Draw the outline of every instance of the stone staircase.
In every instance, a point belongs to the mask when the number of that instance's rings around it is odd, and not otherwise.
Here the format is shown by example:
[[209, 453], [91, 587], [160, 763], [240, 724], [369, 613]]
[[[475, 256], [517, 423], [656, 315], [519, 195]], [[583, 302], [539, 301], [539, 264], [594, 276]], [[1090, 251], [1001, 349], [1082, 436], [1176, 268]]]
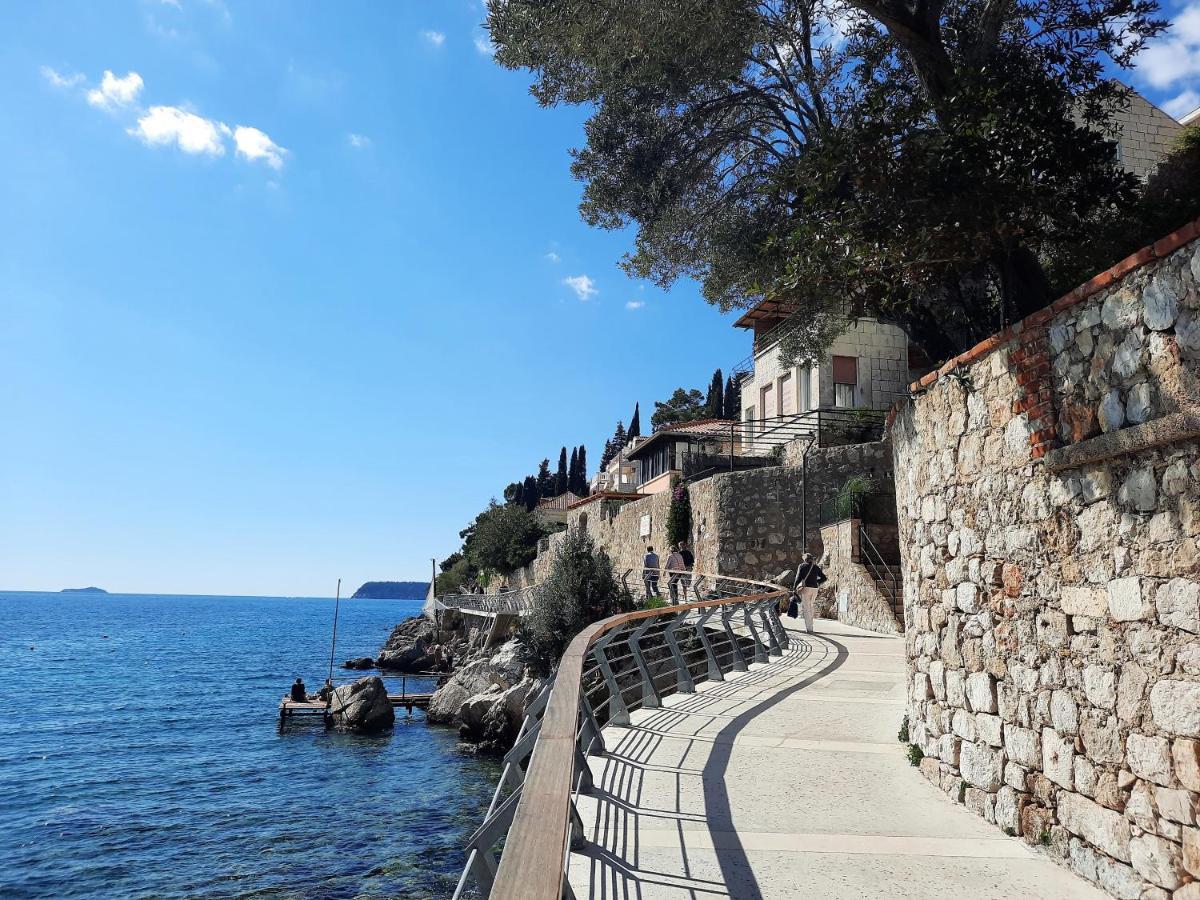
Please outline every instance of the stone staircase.
[[860, 550], [860, 562], [874, 581], [879, 594], [890, 601], [892, 612], [901, 631], [905, 628], [903, 582], [902, 570], [899, 562], [884, 557], [873, 545], [869, 544], [864, 535], [861, 539]]

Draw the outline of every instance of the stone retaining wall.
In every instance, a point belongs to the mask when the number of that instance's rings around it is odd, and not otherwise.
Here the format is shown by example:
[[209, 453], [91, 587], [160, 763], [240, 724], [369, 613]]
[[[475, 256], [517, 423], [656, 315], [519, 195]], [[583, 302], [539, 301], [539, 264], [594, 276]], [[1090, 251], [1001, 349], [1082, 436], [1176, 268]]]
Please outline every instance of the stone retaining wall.
[[920, 395], [897, 412], [892, 428], [906, 603], [910, 738], [925, 753], [920, 769], [950, 795], [1009, 832], [1043, 846], [1080, 874], [1121, 898], [1200, 898], [1200, 636], [1200, 253], [1193, 224], [1112, 268], [1061, 300], [951, 362], [912, 387]]
[[900, 629], [889, 600], [882, 594], [870, 572], [860, 563], [858, 531], [859, 520], [846, 520], [821, 528], [820, 533], [824, 552], [820, 563], [830, 581], [818, 593], [822, 608], [827, 609], [834, 618], [851, 625], [886, 634], [897, 634]]

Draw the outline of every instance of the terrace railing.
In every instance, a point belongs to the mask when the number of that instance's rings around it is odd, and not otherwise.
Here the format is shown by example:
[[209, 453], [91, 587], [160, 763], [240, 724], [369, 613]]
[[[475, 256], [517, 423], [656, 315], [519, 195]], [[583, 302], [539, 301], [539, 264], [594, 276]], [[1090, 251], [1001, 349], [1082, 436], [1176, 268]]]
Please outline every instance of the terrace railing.
[[[525, 718], [513, 748], [506, 756], [499, 782], [483, 823], [468, 839], [466, 866], [453, 897], [477, 896], [499, 900], [556, 900], [572, 894], [567, 879], [570, 852], [584, 843], [583, 825], [574, 804], [578, 795], [593, 790], [587, 757], [604, 754], [603, 726], [629, 724], [631, 711], [660, 706], [665, 695], [694, 692], [698, 681], [721, 681], [728, 674], [782, 655], [789, 642], [778, 615], [778, 601], [788, 593], [774, 584], [697, 573], [663, 572], [658, 583], [664, 594], [674, 578], [679, 598], [688, 602], [618, 614], [589, 626], [574, 638], [559, 662], [556, 673], [527, 704]], [[644, 583], [629, 586], [642, 594], [655, 586]]]
[[523, 614], [529, 610], [532, 604], [533, 587], [497, 594], [449, 594], [436, 597], [436, 601], [443, 607], [493, 615], [498, 614]]

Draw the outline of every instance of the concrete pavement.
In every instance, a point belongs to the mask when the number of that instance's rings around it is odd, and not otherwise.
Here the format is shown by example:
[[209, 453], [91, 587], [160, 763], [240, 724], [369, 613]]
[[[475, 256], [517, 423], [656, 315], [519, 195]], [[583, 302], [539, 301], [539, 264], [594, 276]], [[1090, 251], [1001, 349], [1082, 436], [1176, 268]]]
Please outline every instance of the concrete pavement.
[[666, 699], [662, 709], [635, 712], [631, 727], [605, 729], [608, 754], [590, 760], [596, 789], [578, 805], [589, 841], [583, 852], [572, 853], [569, 876], [576, 897], [648, 900], [655, 898], [854, 898], [886, 895], [897, 898], [1044, 898], [1048, 900], [1102, 900], [1106, 895], [948, 799], [910, 766], [896, 734], [905, 709], [904, 641], [820, 619], [813, 637], [787, 622], [793, 646], [782, 659]]

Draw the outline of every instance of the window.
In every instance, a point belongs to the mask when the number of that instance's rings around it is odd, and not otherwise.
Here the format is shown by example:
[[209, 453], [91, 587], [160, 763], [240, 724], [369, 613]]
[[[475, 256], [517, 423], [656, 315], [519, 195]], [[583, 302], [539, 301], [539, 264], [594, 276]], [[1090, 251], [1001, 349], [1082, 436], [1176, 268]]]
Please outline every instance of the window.
[[832, 360], [832, 371], [834, 387], [834, 402], [836, 407], [853, 407], [857, 405], [857, 388], [858, 378], [856, 357], [833, 355]]

